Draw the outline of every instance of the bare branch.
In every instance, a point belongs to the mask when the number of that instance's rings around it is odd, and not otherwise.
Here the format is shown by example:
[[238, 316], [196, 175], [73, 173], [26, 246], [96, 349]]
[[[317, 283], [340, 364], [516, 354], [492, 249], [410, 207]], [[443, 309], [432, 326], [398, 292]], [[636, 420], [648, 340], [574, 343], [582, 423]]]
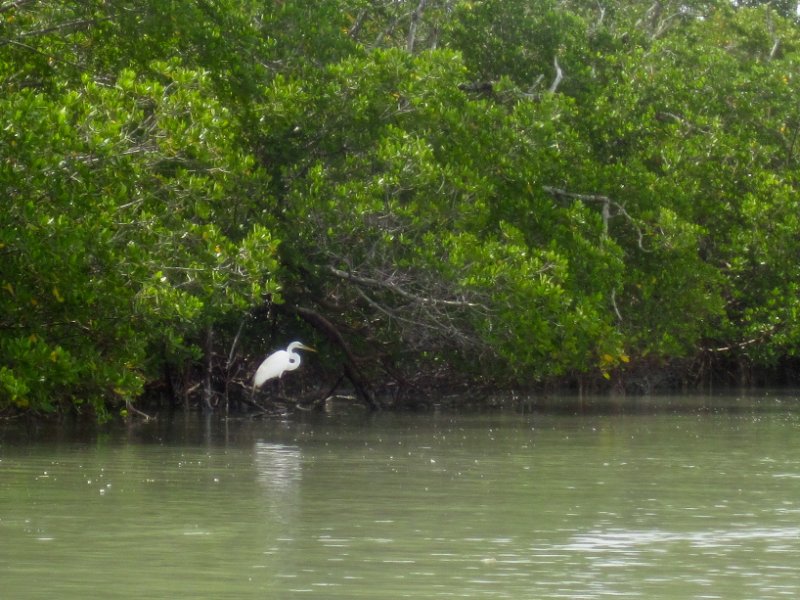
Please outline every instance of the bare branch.
[[246, 319], [247, 318], [241, 319], [237, 332], [231, 344], [226, 363], [226, 370], [229, 370], [233, 364], [235, 353]]
[[544, 191], [554, 196], [591, 202], [611, 203], [612, 202], [608, 196], [595, 194], [584, 194], [569, 192], [568, 191], [550, 186], [543, 186]]
[[346, 357], [343, 367], [344, 373], [354, 386], [359, 397], [373, 409], [380, 409], [381, 405], [377, 401], [369, 387], [366, 379], [359, 369], [355, 356], [339, 330], [327, 319], [316, 311], [304, 307], [296, 306], [290, 309], [315, 328], [324, 333], [331, 341], [337, 345]]
[[606, 8], [599, 2], [597, 2], [598, 11], [599, 13], [598, 18], [593, 27], [598, 30], [602, 25], [606, 14]]
[[339, 278], [370, 287], [384, 289], [392, 293], [419, 304], [448, 306], [453, 307], [482, 308], [488, 310], [482, 305], [464, 300], [453, 300], [425, 297], [409, 292], [401, 287], [388, 281], [383, 281], [367, 277], [360, 276], [329, 266], [327, 271]]
[[727, 346], [710, 348], [706, 348], [707, 351], [714, 353], [723, 353], [737, 350], [741, 350], [753, 345], [763, 342], [770, 338], [775, 333], [778, 328], [778, 324], [767, 327], [760, 335], [753, 338], [733, 343]]
[[780, 45], [780, 39], [776, 37], [774, 40], [774, 42], [769, 54], [769, 60], [772, 60], [777, 52], [778, 49]]
[[555, 77], [548, 91], [550, 94], [555, 93], [557, 89], [563, 78], [563, 73], [561, 68], [555, 55], [554, 59]]
[[348, 36], [354, 39], [356, 39], [359, 34], [364, 23], [367, 15], [367, 9], [362, 9], [358, 14], [353, 23], [348, 31]]
[[406, 48], [409, 53], [413, 52], [416, 40], [416, 36], [417, 28], [426, 4], [428, 0], [420, 0], [416, 9], [412, 12], [408, 35]]
[[[608, 224], [611, 218], [615, 216], [623, 216], [634, 229], [637, 233], [638, 239], [638, 248], [644, 252], [650, 252], [650, 250], [644, 249], [643, 242], [644, 235], [637, 221], [627, 212], [623, 206], [604, 195], [572, 193], [562, 189], [549, 186], [543, 186], [544, 191], [555, 197], [579, 200], [583, 202], [602, 203], [603, 237], [608, 237]], [[616, 210], [614, 215], [611, 211], [612, 207]]]
[[611, 304], [615, 314], [621, 323], [623, 319], [616, 302], [616, 290], [612, 289], [610, 297]]
[[32, 4], [35, 0], [17, 0], [9, 2], [0, 5], [0, 13], [3, 13], [12, 10], [21, 8], [28, 4]]
[[767, 27], [769, 31], [772, 38], [773, 43], [768, 56], [768, 60], [772, 60], [775, 56], [779, 48], [780, 44], [780, 39], [777, 34], [775, 30], [775, 26], [774, 22], [772, 18], [772, 11], [770, 6], [768, 3], [766, 11]]
[[396, 16], [389, 25], [389, 26], [383, 29], [378, 35], [373, 44], [374, 47], [377, 47], [381, 45], [385, 37], [393, 35], [396, 28], [400, 21], [400, 16]]
[[78, 19], [54, 25], [36, 30], [20, 33], [19, 38], [26, 38], [44, 35], [58, 31], [69, 30], [76, 30], [82, 28], [86, 28], [94, 25], [101, 21], [106, 21], [110, 20], [110, 17], [106, 17], [101, 19]]
[[125, 399], [125, 402], [127, 410], [131, 413], [142, 418], [147, 422], [157, 418], [148, 414], [134, 407], [130, 400]]

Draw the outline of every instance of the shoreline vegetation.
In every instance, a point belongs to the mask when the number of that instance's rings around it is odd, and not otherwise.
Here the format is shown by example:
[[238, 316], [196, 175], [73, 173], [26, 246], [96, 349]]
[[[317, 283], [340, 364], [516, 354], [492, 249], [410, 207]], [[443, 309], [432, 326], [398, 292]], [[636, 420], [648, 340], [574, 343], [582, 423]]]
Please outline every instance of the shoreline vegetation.
[[[611, 3], [564, 0], [325, 0], [313, 3], [215, 0], [193, 3], [119, 0], [55, 3], [0, 1], [0, 414], [142, 416], [160, 407], [258, 413], [283, 396], [290, 407], [313, 408], [338, 395], [370, 408], [411, 408], [444, 389], [470, 399], [491, 396], [491, 391], [645, 394], [726, 386], [797, 385], [800, 341], [800, 22], [792, 2], [635, 0]], [[264, 356], [298, 338], [320, 352], [259, 396], [250, 394], [252, 373]]]

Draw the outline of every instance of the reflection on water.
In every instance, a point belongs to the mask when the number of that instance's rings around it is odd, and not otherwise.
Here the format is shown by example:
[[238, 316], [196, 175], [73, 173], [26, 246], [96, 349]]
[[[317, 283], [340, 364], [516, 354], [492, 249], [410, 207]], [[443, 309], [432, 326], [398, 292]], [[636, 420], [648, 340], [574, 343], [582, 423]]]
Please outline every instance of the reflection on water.
[[301, 452], [299, 447], [280, 444], [260, 442], [255, 442], [254, 453], [255, 463], [260, 483], [266, 487], [269, 496], [279, 496], [292, 493], [298, 486], [301, 476]]
[[265, 491], [264, 498], [265, 503], [270, 509], [270, 513], [276, 520], [285, 521], [292, 517], [298, 504], [302, 469], [300, 447], [257, 441], [254, 445], [254, 460], [258, 481], [263, 487]]
[[800, 539], [800, 528], [785, 527], [768, 529], [759, 528], [739, 530], [715, 530], [684, 533], [656, 530], [641, 531], [629, 530], [595, 531], [574, 536], [570, 542], [563, 547], [568, 550], [596, 553], [619, 552], [634, 554], [652, 549], [661, 553], [668, 544], [683, 543], [698, 549], [720, 549], [740, 547], [755, 541], [767, 543], [773, 551], [784, 551], [786, 539], [795, 540]]
[[413, 415], [306, 416], [299, 422], [164, 421], [131, 430], [32, 443], [8, 429], [0, 435], [0, 590], [8, 598], [492, 598], [785, 598], [800, 595], [800, 422], [787, 401], [780, 410], [572, 416], [506, 412], [467, 416]]

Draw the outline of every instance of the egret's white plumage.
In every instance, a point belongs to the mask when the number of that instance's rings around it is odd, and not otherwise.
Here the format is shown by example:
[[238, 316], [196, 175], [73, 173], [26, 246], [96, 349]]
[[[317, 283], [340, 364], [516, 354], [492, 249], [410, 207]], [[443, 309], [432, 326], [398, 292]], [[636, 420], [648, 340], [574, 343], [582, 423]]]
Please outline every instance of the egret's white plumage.
[[253, 389], [258, 388], [270, 379], [281, 377], [285, 372], [297, 369], [301, 363], [301, 357], [295, 350], [317, 351], [313, 348], [305, 345], [298, 341], [290, 343], [286, 350], [279, 350], [270, 355], [261, 363], [256, 372], [253, 381]]

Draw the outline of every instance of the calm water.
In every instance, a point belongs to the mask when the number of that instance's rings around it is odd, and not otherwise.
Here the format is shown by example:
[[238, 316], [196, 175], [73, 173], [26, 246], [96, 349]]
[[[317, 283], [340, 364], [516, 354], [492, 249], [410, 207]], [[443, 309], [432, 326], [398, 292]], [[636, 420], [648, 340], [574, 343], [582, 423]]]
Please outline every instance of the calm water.
[[800, 404], [790, 397], [727, 410], [558, 416], [512, 410], [464, 416], [446, 414], [306, 416], [297, 422], [211, 422], [195, 415], [124, 430], [81, 435], [23, 434], [7, 425], [0, 432], [0, 597], [12, 599], [159, 598], [503, 598], [516, 599], [675, 598], [800, 598]]

